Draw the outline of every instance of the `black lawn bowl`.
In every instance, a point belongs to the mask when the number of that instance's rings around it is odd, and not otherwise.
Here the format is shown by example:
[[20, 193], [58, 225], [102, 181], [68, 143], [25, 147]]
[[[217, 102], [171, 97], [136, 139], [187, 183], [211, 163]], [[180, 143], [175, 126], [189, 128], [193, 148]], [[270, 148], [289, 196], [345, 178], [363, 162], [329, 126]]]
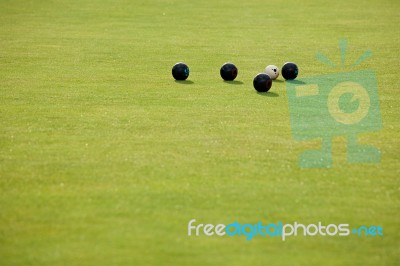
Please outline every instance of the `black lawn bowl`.
[[230, 63], [226, 63], [221, 67], [220, 72], [220, 74], [222, 78], [226, 81], [232, 81], [237, 77], [238, 71], [237, 67], [234, 64]]
[[254, 78], [253, 83], [253, 85], [255, 89], [259, 92], [268, 92], [270, 89], [272, 85], [272, 81], [270, 77], [266, 74], [264, 73], [260, 73]]
[[175, 80], [182, 80], [182, 81], [187, 79], [189, 75], [189, 70], [188, 66], [184, 63], [178, 63], [174, 65], [172, 69], [172, 74]]
[[293, 80], [297, 77], [299, 70], [298, 72], [298, 68], [296, 64], [291, 62], [288, 62], [283, 65], [281, 73], [285, 80]]

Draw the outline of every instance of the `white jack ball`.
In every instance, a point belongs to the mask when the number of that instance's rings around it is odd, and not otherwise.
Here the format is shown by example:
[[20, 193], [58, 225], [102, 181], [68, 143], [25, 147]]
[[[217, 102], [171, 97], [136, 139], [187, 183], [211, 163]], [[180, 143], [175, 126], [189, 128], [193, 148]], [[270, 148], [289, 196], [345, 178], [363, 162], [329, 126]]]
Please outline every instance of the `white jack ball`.
[[279, 68], [277, 66], [273, 65], [268, 65], [265, 69], [265, 73], [273, 80], [277, 79], [279, 75]]

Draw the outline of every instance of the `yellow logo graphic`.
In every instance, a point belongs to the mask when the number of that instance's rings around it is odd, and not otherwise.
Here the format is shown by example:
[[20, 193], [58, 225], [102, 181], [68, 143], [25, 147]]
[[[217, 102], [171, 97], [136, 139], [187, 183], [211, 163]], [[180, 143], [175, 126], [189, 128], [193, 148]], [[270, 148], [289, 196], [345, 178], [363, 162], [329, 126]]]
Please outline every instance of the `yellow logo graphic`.
[[[328, 96], [328, 110], [331, 116], [337, 121], [343, 124], [349, 125], [358, 123], [368, 114], [370, 106], [370, 98], [366, 89], [359, 84], [354, 82], [347, 81], [337, 84], [330, 92]], [[348, 93], [354, 94], [351, 101], [359, 101], [359, 105], [357, 110], [351, 113], [344, 112], [340, 109], [339, 102], [341, 96]]]

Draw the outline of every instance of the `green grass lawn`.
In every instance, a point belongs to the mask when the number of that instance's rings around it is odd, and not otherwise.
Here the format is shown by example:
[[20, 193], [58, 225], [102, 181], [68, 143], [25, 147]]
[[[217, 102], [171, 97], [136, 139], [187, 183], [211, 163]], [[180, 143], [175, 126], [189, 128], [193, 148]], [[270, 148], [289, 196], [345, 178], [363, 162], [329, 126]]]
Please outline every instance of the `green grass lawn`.
[[[400, 265], [400, 218], [399, 99], [400, 3], [396, 1], [225, 1], [138, 0], [26, 1], [0, 0], [0, 265], [364, 265]], [[346, 160], [346, 140], [344, 136], [333, 138], [333, 167], [328, 169], [300, 169], [298, 162], [299, 154], [308, 148], [319, 148], [319, 141], [296, 142], [291, 132], [288, 100], [282, 76], [274, 84], [269, 94], [257, 94], [252, 86], [252, 78], [269, 64], [281, 65], [287, 61], [295, 61], [300, 69], [299, 78], [335, 73], [344, 69], [332, 69], [314, 59], [320, 51], [340, 66], [338, 39], [348, 38], [348, 49], [344, 71], [366, 50], [371, 49], [374, 55], [353, 70], [372, 69], [376, 72], [383, 129], [360, 135], [360, 142], [370, 144], [381, 149], [381, 162], [377, 164], [349, 164]], [[347, 223], [354, 226], [379, 225], [384, 228], [384, 237], [290, 237], [284, 242], [277, 238], [259, 236], [248, 242], [244, 237], [187, 237], [187, 224], [193, 217], [199, 223], [254, 223], [258, 222]], [[238, 83], [224, 83], [219, 76], [219, 67], [226, 61], [234, 62], [239, 68]], [[178, 61], [185, 61], [190, 67], [190, 82], [178, 83], [171, 77], [171, 67]]]

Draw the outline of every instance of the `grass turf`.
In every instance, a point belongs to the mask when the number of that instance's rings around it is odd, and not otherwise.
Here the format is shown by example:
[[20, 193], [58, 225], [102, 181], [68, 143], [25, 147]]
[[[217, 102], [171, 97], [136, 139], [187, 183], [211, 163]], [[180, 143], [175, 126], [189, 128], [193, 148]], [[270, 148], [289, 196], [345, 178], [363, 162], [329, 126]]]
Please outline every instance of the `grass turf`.
[[[397, 265], [400, 261], [399, 236], [399, 147], [398, 52], [400, 48], [399, 3], [395, 1], [269, 1], [195, 1], [10, 1], [2, 0], [0, 7], [0, 265], [314, 265]], [[383, 124], [382, 131], [363, 134], [360, 141], [379, 147], [383, 154], [380, 164], [347, 164], [345, 137], [333, 138], [334, 166], [330, 169], [299, 169], [298, 156], [305, 148], [318, 147], [318, 141], [295, 142], [291, 133], [285, 85], [281, 77], [268, 94], [257, 94], [252, 87], [252, 78], [268, 64], [282, 65], [285, 61], [295, 61], [300, 67], [300, 78], [338, 72], [314, 60], [316, 52], [321, 51], [335, 62], [341, 62], [337, 41], [347, 37], [349, 44], [346, 66], [350, 66], [366, 49], [372, 49], [374, 56], [360, 65], [359, 69], [374, 69], [377, 75]], [[193, 218], [202, 223], [258, 222], [349, 223], [353, 225], [382, 225], [385, 237], [296, 237], [283, 242], [276, 238], [255, 238], [248, 242], [242, 237], [187, 237], [187, 222]], [[239, 68], [238, 82], [232, 84], [221, 82], [218, 68], [226, 61], [233, 61]], [[176, 83], [170, 75], [172, 64], [184, 60], [192, 70], [187, 83]]]

